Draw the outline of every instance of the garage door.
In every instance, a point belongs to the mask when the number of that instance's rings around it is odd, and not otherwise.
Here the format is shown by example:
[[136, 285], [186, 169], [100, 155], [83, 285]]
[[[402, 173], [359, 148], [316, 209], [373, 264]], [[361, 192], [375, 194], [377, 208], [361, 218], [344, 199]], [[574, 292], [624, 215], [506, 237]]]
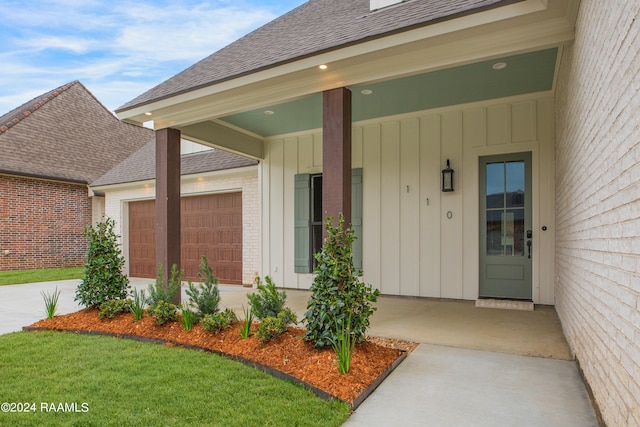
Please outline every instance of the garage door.
[[[242, 284], [242, 193], [226, 193], [222, 194], [187, 197], [181, 199], [181, 258], [182, 268], [185, 272], [185, 279], [198, 280], [200, 256], [205, 255], [221, 283]], [[157, 269], [155, 258], [155, 201], [129, 202], [129, 232], [130, 276], [137, 277], [155, 278]]]

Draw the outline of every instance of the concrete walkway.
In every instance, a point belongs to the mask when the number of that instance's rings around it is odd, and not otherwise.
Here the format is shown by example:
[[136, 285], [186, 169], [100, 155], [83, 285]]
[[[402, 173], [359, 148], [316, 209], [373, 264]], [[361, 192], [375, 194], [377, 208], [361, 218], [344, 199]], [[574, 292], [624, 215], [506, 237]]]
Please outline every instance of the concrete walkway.
[[[372, 318], [371, 335], [410, 340], [421, 343], [357, 410], [344, 426], [599, 426], [586, 391], [563, 335], [553, 307], [538, 307], [532, 312], [478, 308], [468, 301], [442, 301], [418, 298], [381, 297], [376, 305], [379, 309]], [[0, 334], [18, 331], [46, 316], [41, 291], [52, 293], [57, 288], [61, 293], [57, 315], [81, 309], [73, 300], [79, 279], [55, 282], [0, 286]], [[246, 295], [252, 289], [229, 285], [220, 287], [222, 307], [231, 307], [241, 315], [242, 306], [248, 306]], [[302, 318], [309, 295], [307, 291], [287, 290], [287, 305]], [[134, 288], [146, 290], [152, 279], [130, 279]]]
[[421, 426], [492, 427], [496, 426], [531, 427], [598, 427], [598, 422], [574, 362], [523, 356], [426, 344], [420, 344], [416, 350], [401, 364], [356, 411], [344, 425], [349, 427], [392, 426]]

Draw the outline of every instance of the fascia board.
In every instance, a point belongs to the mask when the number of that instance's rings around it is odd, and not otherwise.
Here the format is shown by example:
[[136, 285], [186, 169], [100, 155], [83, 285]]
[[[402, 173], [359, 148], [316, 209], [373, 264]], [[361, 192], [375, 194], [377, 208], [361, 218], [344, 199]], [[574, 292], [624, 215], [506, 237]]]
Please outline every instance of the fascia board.
[[[181, 184], [196, 182], [199, 180], [208, 180], [220, 178], [229, 178], [239, 176], [257, 176], [258, 170], [258, 165], [251, 166], [248, 166], [236, 168], [192, 174], [181, 176]], [[95, 192], [100, 192], [107, 193], [115, 191], [130, 190], [138, 188], [155, 188], [155, 179], [146, 180], [97, 186], [92, 186], [89, 188]]]

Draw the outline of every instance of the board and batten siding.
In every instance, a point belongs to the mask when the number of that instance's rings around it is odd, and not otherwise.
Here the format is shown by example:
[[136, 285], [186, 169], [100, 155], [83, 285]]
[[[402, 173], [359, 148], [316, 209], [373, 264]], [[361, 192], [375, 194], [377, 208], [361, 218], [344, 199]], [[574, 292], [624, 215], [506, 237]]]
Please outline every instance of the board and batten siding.
[[[479, 239], [478, 160], [480, 156], [531, 151], [533, 161], [533, 298], [535, 303], [553, 304], [554, 179], [553, 98], [538, 96], [429, 111], [354, 124], [352, 140], [352, 168], [362, 168], [363, 180], [362, 222], [363, 234], [363, 279], [385, 294], [474, 300], [478, 297]], [[322, 173], [322, 134], [318, 131], [269, 139], [266, 145], [266, 157], [260, 166], [261, 181], [262, 243], [261, 275], [270, 275], [277, 285], [308, 290], [313, 280], [312, 274], [297, 274], [294, 270], [295, 212], [295, 175]], [[448, 158], [454, 171], [454, 193], [442, 193], [440, 189], [441, 172]], [[549, 227], [546, 232], [541, 231], [542, 225]]]

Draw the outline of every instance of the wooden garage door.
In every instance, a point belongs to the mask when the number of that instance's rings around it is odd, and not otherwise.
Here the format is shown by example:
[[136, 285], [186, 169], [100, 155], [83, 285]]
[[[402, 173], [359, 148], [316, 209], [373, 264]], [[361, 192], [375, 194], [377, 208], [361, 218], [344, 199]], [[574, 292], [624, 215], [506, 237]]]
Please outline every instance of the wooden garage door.
[[[242, 284], [242, 193], [226, 193], [222, 194], [187, 197], [181, 199], [181, 258], [182, 268], [185, 272], [185, 279], [198, 280], [200, 256], [205, 255], [221, 283]], [[129, 203], [129, 225], [130, 276], [135, 277], [155, 278], [157, 267], [155, 263], [155, 201], [143, 201]]]

